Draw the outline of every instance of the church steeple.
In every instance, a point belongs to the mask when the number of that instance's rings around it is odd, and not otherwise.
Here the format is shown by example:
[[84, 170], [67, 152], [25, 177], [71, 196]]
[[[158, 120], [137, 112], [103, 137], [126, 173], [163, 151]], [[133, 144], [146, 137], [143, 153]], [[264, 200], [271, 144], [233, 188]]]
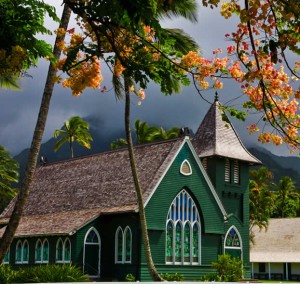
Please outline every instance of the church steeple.
[[235, 159], [247, 162], [251, 164], [258, 164], [262, 163], [259, 160], [249, 153], [238, 136], [233, 126], [223, 110], [218, 98], [218, 94], [216, 93], [214, 102], [207, 113], [198, 129], [192, 142], [197, 153], [200, 158], [214, 156], [226, 157], [228, 158]]

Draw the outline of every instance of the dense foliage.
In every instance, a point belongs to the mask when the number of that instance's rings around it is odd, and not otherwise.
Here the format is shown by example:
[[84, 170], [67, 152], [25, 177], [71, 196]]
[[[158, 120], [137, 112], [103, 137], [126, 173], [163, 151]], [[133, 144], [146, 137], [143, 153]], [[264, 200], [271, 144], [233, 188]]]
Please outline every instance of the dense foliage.
[[15, 187], [18, 181], [19, 171], [18, 173], [19, 166], [17, 162], [13, 160], [13, 159], [8, 152], [4, 147], [0, 145], [0, 197], [1, 195], [0, 204], [0, 213], [6, 207], [8, 203], [16, 194], [17, 193]]
[[89, 280], [88, 276], [83, 273], [78, 267], [71, 265], [45, 265], [29, 267], [24, 268], [20, 268], [16, 270], [12, 269], [9, 265], [4, 265], [0, 266], [0, 283], [6, 284], [13, 283], [35, 283], [74, 282], [88, 282]]
[[1, 0], [0, 5], [0, 78], [6, 77], [19, 76], [21, 75], [23, 71], [36, 64], [39, 57], [51, 57], [52, 51], [52, 46], [43, 40], [38, 39], [38, 34], [50, 34], [51, 32], [44, 25], [45, 12], [53, 19], [57, 20], [54, 7], [51, 6], [39, 0], [26, 0], [22, 1], [14, 0]]

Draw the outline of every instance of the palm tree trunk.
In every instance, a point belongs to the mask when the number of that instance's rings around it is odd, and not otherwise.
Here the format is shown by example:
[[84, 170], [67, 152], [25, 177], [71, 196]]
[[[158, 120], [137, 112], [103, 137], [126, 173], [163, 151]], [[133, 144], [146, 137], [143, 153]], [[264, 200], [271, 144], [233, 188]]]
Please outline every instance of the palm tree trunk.
[[129, 81], [125, 74], [124, 84], [125, 90], [125, 128], [130, 162], [137, 198], [139, 210], [140, 224], [141, 228], [144, 247], [148, 269], [153, 281], [163, 281], [163, 280], [157, 271], [152, 258], [150, 244], [148, 235], [146, 218], [145, 213], [142, 192], [138, 176], [136, 160], [135, 158], [132, 139], [130, 125], [130, 100]]
[[[12, 241], [20, 220], [29, 195], [30, 188], [34, 175], [41, 144], [44, 131], [53, 90], [55, 84], [54, 79], [56, 72], [56, 68], [50, 63], [39, 112], [37, 121], [34, 132], [25, 170], [25, 175], [22, 181], [21, 188], [17, 197], [16, 198], [14, 209], [0, 243], [0, 263], [2, 263], [6, 253]], [[71, 9], [65, 4], [60, 24], [60, 28], [67, 29], [71, 13]], [[56, 59], [60, 59], [61, 51], [57, 46], [58, 42], [64, 39], [64, 36], [60, 37], [57, 36], [53, 50], [54, 55]]]

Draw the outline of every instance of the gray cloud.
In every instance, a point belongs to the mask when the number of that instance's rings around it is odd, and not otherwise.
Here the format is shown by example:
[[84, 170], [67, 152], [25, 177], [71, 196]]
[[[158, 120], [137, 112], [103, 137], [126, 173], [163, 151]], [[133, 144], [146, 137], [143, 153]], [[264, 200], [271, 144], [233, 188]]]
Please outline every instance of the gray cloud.
[[[22, 78], [22, 92], [0, 90], [0, 144], [6, 147], [11, 153], [16, 154], [24, 148], [29, 147], [38, 112], [44, 86], [48, 65], [47, 61], [41, 60], [36, 68], [30, 70], [31, 78]], [[132, 101], [132, 121], [139, 119], [146, 121], [151, 124], [161, 125], [165, 127], [181, 127], [186, 126], [195, 131], [209, 107], [208, 103], [201, 99], [192, 86], [183, 89], [181, 93], [170, 96], [165, 96], [160, 93], [159, 87], [152, 84], [146, 91], [146, 97], [141, 106], [137, 106], [137, 98]], [[124, 101], [116, 101], [112, 91], [103, 94], [98, 90], [88, 90], [79, 97], [72, 97], [70, 90], [65, 89], [60, 86], [56, 86], [53, 95], [44, 137], [44, 142], [52, 137], [54, 130], [60, 128], [65, 120], [76, 114], [83, 117], [92, 115], [98, 118], [106, 129], [123, 129]], [[225, 34], [234, 30], [235, 24], [221, 18], [216, 10], [200, 8], [199, 15], [199, 22], [195, 25], [181, 19], [167, 20], [163, 23], [167, 27], [181, 27], [198, 41], [204, 56], [211, 57], [213, 49], [226, 47]], [[241, 95], [241, 91], [235, 83], [229, 80], [220, 92], [220, 101], [224, 103]], [[256, 144], [256, 138], [248, 135], [245, 129], [246, 125], [233, 120], [233, 122], [246, 145]], [[104, 84], [111, 88], [110, 80], [111, 76], [108, 71], [104, 70]], [[271, 149], [279, 154], [289, 154], [285, 148]], [[213, 102], [214, 92], [207, 92], [206, 97]], [[55, 30], [56, 24], [50, 23], [50, 28]], [[53, 43], [53, 37], [44, 37]], [[58, 6], [60, 14], [62, 9]], [[241, 98], [236, 103], [241, 103]]]

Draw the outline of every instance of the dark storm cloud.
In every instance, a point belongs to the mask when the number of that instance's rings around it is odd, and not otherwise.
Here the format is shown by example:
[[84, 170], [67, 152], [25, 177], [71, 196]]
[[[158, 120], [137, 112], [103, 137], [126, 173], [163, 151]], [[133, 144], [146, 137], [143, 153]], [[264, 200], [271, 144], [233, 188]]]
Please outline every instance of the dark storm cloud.
[[[6, 147], [11, 153], [15, 154], [30, 145], [43, 91], [48, 66], [47, 62], [41, 60], [37, 68], [30, 70], [31, 78], [23, 78], [22, 83], [22, 91], [15, 92], [0, 90], [0, 144]], [[79, 97], [72, 97], [70, 90], [65, 89], [60, 86], [55, 86], [44, 137], [44, 142], [52, 137], [54, 130], [60, 128], [65, 120], [74, 115], [78, 115], [83, 117], [92, 116], [99, 120], [99, 129], [124, 129], [124, 101], [117, 101], [112, 91], [103, 94], [98, 90], [89, 90]], [[155, 125], [167, 127], [189, 127], [195, 132], [210, 105], [200, 98], [192, 86], [183, 89], [181, 93], [170, 96], [165, 96], [161, 94], [158, 86], [152, 85], [146, 91], [146, 97], [141, 106], [137, 106], [137, 98], [132, 101], [132, 121], [139, 119]], [[234, 25], [220, 17], [215, 10], [200, 8], [199, 15], [199, 22], [195, 25], [181, 19], [164, 21], [165, 27], [180, 27], [195, 38], [201, 47], [203, 55], [209, 58], [212, 57], [212, 50], [220, 47], [224, 49], [226, 45], [224, 34], [234, 30]], [[241, 95], [240, 89], [232, 82], [226, 82], [224, 89], [220, 91], [220, 101], [224, 103], [233, 98]], [[245, 143], [254, 143], [255, 139], [249, 137], [245, 130], [246, 125], [234, 122]], [[111, 86], [110, 81], [111, 75], [107, 70], [103, 70], [104, 81], [101, 86], [106, 85], [109, 90]], [[206, 96], [212, 103], [215, 92], [207, 92]], [[56, 24], [51, 23], [51, 29], [56, 29]], [[60, 6], [57, 14], [62, 12]], [[76, 26], [72, 22], [70, 27]], [[53, 41], [53, 37], [48, 39]]]

